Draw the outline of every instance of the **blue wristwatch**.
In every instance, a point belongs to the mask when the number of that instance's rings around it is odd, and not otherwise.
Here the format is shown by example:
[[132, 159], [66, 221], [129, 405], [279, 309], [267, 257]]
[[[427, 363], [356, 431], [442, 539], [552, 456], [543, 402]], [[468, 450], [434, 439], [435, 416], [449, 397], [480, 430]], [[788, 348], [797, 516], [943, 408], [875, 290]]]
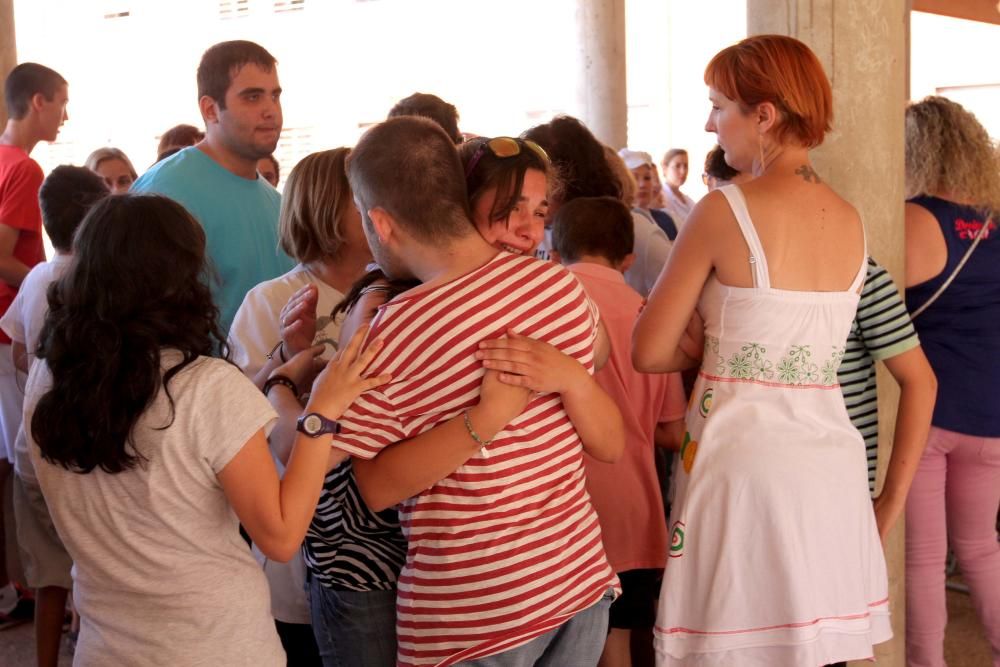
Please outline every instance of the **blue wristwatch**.
[[341, 430], [341, 425], [336, 421], [330, 420], [318, 413], [313, 412], [301, 416], [297, 421], [296, 430], [310, 437], [314, 438], [326, 434], [338, 434]]

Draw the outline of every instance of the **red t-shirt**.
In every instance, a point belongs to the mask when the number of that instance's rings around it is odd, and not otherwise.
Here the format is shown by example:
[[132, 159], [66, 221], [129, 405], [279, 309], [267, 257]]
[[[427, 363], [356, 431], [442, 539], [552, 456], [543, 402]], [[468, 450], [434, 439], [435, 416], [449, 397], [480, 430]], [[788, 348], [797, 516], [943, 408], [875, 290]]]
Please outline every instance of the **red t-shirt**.
[[[605, 557], [598, 520], [585, 488], [582, 444], [557, 394], [541, 394], [479, 453], [446, 478], [402, 504], [399, 521], [408, 540], [408, 555], [398, 582], [397, 613], [398, 665], [445, 665], [500, 653], [531, 641], [596, 603], [617, 581]], [[477, 402], [484, 369], [474, 356], [481, 340], [502, 336], [509, 327], [532, 338], [545, 340], [592, 370], [597, 313], [577, 280], [559, 265], [529, 257], [501, 253], [485, 266], [445, 285], [391, 301], [380, 308], [373, 321], [370, 336], [384, 339], [385, 345], [368, 370], [373, 374], [391, 372], [391, 383], [361, 396], [340, 418], [342, 429], [332, 445], [359, 458], [372, 458], [386, 446], [416, 436], [456, 416]]]
[[[0, 145], [0, 223], [19, 231], [12, 255], [30, 268], [45, 260], [42, 238], [42, 225], [38, 194], [44, 175], [38, 164], [21, 148], [8, 145]], [[0, 280], [0, 315], [6, 312], [16, 295], [19, 288]], [[11, 339], [0, 330], [0, 344], [10, 344]]]

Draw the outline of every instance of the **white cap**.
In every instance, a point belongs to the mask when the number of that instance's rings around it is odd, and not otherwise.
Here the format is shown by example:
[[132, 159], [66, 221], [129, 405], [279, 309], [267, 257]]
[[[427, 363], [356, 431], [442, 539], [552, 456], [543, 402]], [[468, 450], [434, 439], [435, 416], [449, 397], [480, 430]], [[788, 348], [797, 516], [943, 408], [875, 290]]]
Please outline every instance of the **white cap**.
[[645, 165], [653, 165], [654, 163], [650, 154], [642, 151], [634, 151], [627, 148], [623, 148], [617, 152], [629, 169], [636, 169]]

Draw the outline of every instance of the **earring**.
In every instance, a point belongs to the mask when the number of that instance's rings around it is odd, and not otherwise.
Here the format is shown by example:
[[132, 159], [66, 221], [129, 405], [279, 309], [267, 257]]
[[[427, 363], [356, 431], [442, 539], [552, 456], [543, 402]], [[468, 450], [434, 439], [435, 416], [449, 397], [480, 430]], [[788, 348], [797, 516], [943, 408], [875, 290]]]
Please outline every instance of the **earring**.
[[763, 174], [765, 169], [765, 157], [763, 145], [762, 134], [758, 134], [758, 142], [760, 157], [760, 174]]

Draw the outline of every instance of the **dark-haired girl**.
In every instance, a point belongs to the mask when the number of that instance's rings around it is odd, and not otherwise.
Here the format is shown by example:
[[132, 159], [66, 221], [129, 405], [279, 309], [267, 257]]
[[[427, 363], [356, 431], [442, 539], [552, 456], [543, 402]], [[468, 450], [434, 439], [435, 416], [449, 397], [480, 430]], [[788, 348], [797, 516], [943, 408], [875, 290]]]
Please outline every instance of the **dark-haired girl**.
[[[532, 128], [523, 134], [525, 138], [538, 143], [548, 154], [562, 181], [562, 188], [552, 203], [552, 215], [561, 204], [580, 197], [610, 196], [620, 200], [623, 189], [605, 155], [604, 148], [585, 125], [575, 118], [567, 116], [558, 116], [549, 122]], [[635, 261], [625, 273], [627, 283], [645, 297], [649, 294], [670, 252], [671, 244], [665, 232], [641, 213], [633, 213]], [[547, 256], [547, 249], [539, 254]]]
[[[92, 209], [75, 237], [75, 254], [65, 276], [49, 290], [49, 310], [26, 391], [25, 416], [32, 459], [53, 520], [74, 562], [75, 599], [82, 618], [76, 665], [144, 664], [285, 665], [285, 659], [270, 613], [266, 581], [238, 533], [238, 521], [267, 555], [286, 561], [300, 545], [316, 505], [330, 453], [330, 435], [298, 436], [284, 479], [279, 481], [265, 438], [276, 415], [264, 396], [234, 365], [210, 355], [226, 348], [205, 278], [205, 238], [202, 229], [180, 205], [163, 197], [124, 195], [109, 198]], [[362, 332], [317, 377], [306, 411], [334, 420], [357, 395], [387, 379], [361, 377], [372, 353], [359, 354]], [[297, 355], [271, 375], [276, 391], [291, 391], [310, 380], [318, 347]]]

